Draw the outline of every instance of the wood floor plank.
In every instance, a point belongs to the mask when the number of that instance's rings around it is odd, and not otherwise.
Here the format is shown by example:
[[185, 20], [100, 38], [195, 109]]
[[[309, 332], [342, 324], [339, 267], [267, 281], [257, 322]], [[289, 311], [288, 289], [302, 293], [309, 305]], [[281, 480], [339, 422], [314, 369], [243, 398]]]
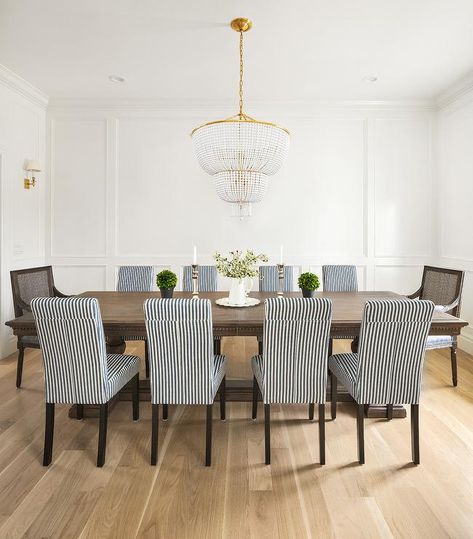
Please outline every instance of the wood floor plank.
[[[427, 538], [473, 537], [473, 358], [459, 351], [459, 387], [451, 388], [449, 356], [443, 351], [432, 351], [427, 354], [420, 413], [421, 431], [421, 466], [410, 464], [410, 419], [367, 419], [365, 423], [366, 465], [357, 465], [355, 412], [351, 403], [339, 403], [336, 421], [330, 421], [328, 404], [326, 412], [326, 466], [319, 466], [317, 417], [309, 422], [306, 405], [271, 407], [272, 465], [264, 465], [264, 422], [261, 402], [257, 421], [251, 421], [251, 403], [227, 402], [227, 422], [220, 422], [217, 403], [214, 407], [212, 467], [204, 467], [205, 429], [204, 407], [171, 407], [169, 421], [160, 421], [160, 457], [156, 468], [149, 465], [151, 411], [149, 403], [142, 402], [139, 422], [131, 421], [131, 403], [119, 401], [110, 414], [106, 465], [100, 470], [95, 465], [98, 430], [97, 419], [69, 420], [67, 406], [57, 406], [53, 462], [49, 469], [41, 466], [44, 429], [43, 377], [39, 351], [30, 350], [25, 354], [24, 388], [15, 389], [16, 354], [0, 364], [0, 537], [121, 538], [165, 538], [316, 537], [345, 538], [366, 537]], [[232, 376], [251, 376], [248, 357], [257, 350], [256, 339], [225, 339], [222, 345], [230, 356]], [[143, 356], [143, 343], [130, 341], [127, 351]], [[336, 352], [349, 349], [349, 341], [335, 342]]]

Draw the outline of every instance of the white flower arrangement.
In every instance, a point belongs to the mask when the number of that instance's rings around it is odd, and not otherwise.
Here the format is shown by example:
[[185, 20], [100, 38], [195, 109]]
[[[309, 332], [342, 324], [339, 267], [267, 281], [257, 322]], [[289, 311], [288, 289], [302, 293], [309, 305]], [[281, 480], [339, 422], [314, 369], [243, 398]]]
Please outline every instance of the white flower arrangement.
[[255, 254], [252, 250], [248, 250], [243, 255], [243, 251], [236, 250], [229, 253], [229, 256], [224, 256], [216, 251], [214, 258], [216, 262], [216, 268], [219, 273], [225, 277], [241, 279], [248, 277], [254, 277], [258, 276], [258, 269], [257, 265], [258, 261], [263, 262], [268, 262], [268, 256], [264, 254]]

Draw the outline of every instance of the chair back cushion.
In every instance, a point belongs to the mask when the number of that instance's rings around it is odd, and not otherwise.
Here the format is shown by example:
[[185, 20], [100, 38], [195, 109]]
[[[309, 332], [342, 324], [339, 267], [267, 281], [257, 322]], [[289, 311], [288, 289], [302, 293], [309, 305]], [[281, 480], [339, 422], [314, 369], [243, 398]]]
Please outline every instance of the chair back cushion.
[[[52, 270], [51, 266], [40, 267], [11, 271], [11, 278], [12, 290], [15, 312], [16, 317], [22, 316], [26, 310], [26, 306], [30, 305], [32, 299], [38, 297], [54, 297], [54, 284]], [[21, 302], [25, 305], [22, 307]]]
[[322, 267], [323, 281], [323, 287], [324, 291], [335, 292], [356, 292], [358, 289], [357, 273], [356, 266], [350, 265], [326, 265]]
[[[212, 292], [217, 291], [217, 272], [215, 266], [202, 266], [198, 265], [198, 290], [201, 292]], [[183, 271], [183, 292], [192, 292], [192, 266], [184, 266]]]
[[324, 403], [326, 398], [328, 350], [332, 308], [331, 300], [324, 298], [283, 298], [268, 298], [265, 303], [265, 314], [263, 338], [263, 403]]
[[[259, 266], [259, 290], [262, 292], [279, 292], [279, 278], [277, 266]], [[293, 280], [294, 276], [293, 266], [284, 266], [284, 275], [283, 292], [289, 292], [294, 291], [294, 284]]]
[[212, 316], [210, 299], [167, 299], [153, 298], [145, 301], [144, 308], [149, 354], [150, 368], [151, 402], [155, 404], [211, 404], [213, 400], [212, 383], [214, 358], [213, 351]]
[[[422, 288], [420, 298], [432, 301], [435, 305], [444, 306], [451, 304], [456, 299], [461, 296], [463, 282], [464, 272], [459, 270], [452, 270], [427, 266], [424, 269]], [[460, 313], [460, 306], [451, 313], [458, 317]]]
[[355, 398], [359, 404], [418, 404], [420, 394], [425, 347], [435, 305], [430, 301], [411, 301], [407, 299], [399, 300], [367, 300], [364, 311], [360, 334], [356, 390]]
[[71, 298], [37, 298], [32, 300], [31, 307], [35, 320], [43, 356], [45, 376], [45, 395], [47, 403], [103, 404], [107, 402], [106, 380], [107, 376], [105, 339], [98, 300], [94, 298]]
[[118, 273], [117, 291], [124, 292], [132, 292], [151, 291], [153, 288], [153, 266], [120, 266]]

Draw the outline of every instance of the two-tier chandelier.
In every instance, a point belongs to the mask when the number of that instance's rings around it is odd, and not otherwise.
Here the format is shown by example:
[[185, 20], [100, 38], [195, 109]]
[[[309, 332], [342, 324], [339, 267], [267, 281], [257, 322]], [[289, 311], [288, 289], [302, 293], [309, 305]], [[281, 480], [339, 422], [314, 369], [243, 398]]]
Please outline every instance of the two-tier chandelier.
[[240, 33], [239, 113], [232, 117], [207, 123], [194, 129], [191, 134], [197, 159], [202, 168], [213, 177], [218, 197], [234, 206], [233, 213], [241, 217], [251, 216], [251, 203], [260, 202], [264, 197], [268, 184], [268, 177], [278, 172], [286, 157], [289, 145], [289, 131], [272, 123], [255, 120], [244, 112], [243, 97], [243, 36], [252, 26], [252, 22], [245, 18], [236, 18], [231, 23], [231, 28]]

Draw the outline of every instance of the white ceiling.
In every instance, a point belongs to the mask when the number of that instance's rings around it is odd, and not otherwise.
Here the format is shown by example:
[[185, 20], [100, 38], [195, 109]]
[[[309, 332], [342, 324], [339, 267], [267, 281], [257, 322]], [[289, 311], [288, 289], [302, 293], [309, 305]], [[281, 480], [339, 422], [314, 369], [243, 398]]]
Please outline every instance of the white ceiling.
[[[238, 35], [226, 25], [236, 16], [247, 16], [254, 20], [254, 27], [246, 36], [246, 91], [248, 100], [364, 99], [369, 100], [427, 99], [436, 96], [449, 85], [473, 69], [473, 0], [239, 0], [186, 0], [0, 0], [0, 62], [54, 98], [80, 98], [226, 99], [236, 95], [238, 71]], [[126, 84], [114, 84], [107, 79], [110, 73], [126, 77]], [[363, 82], [362, 78], [371, 74], [380, 78], [376, 83]]]

